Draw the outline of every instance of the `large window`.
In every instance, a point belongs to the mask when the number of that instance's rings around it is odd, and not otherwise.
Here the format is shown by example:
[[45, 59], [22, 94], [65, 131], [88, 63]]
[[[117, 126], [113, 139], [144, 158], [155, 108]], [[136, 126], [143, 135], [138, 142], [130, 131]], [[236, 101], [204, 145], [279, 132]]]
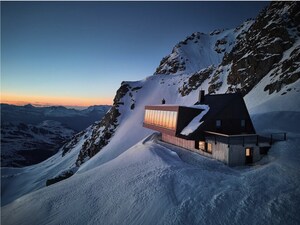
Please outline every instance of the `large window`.
[[247, 156], [251, 156], [251, 149], [250, 148], [246, 148], [245, 155]]
[[200, 141], [199, 144], [199, 149], [203, 151], [205, 151], [205, 142], [204, 141]]
[[199, 141], [199, 149], [205, 152], [212, 154], [212, 145], [213, 144], [209, 143], [203, 141]]
[[176, 129], [177, 113], [176, 111], [172, 111], [154, 110], [150, 110], [146, 109], [145, 112], [144, 122], [148, 124], [150, 124], [158, 126], [163, 127], [174, 130]]

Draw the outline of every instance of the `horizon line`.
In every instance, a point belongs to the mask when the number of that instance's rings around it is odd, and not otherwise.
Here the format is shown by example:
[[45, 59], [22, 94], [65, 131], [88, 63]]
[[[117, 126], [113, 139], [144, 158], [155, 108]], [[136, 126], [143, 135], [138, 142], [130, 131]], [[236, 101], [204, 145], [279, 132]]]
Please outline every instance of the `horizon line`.
[[85, 109], [92, 106], [111, 106], [113, 105], [107, 104], [100, 104], [82, 105], [77, 105], [61, 104], [41, 103], [34, 103], [23, 101], [16, 101], [12, 102], [8, 101], [0, 101], [0, 104], [4, 104], [16, 106], [22, 106], [31, 105], [38, 108], [47, 107], [60, 107], [60, 106], [71, 109]]

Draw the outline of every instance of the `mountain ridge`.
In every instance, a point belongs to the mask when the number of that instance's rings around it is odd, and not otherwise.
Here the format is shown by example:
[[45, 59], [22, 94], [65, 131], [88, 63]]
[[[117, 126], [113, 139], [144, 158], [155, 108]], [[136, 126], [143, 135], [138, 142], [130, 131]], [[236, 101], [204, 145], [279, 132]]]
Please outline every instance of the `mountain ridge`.
[[[118, 110], [126, 106], [131, 108], [132, 104], [137, 105], [136, 97], [143, 89], [144, 84], [155, 79], [158, 85], [155, 90], [160, 93], [158, 89], [161, 85], [165, 88], [170, 88], [178, 85], [177, 92], [173, 93], [176, 97], [179, 93], [182, 100], [176, 100], [172, 97], [166, 98], [167, 93], [162, 94], [160, 98], [165, 98], [167, 102], [172, 104], [180, 102], [184, 102], [187, 97], [194, 99], [194, 102], [187, 101], [191, 104], [196, 103], [197, 96], [194, 92], [200, 88], [207, 93], [212, 94], [236, 92], [240, 92], [244, 95], [248, 94], [254, 87], [258, 85], [263, 78], [267, 76], [272, 76], [272, 71], [276, 68], [281, 67], [285, 61], [290, 59], [276, 56], [270, 58], [275, 59], [267, 62], [270, 64], [265, 66], [266, 62], [260, 63], [256, 68], [257, 72], [253, 75], [249, 71], [249, 81], [245, 76], [245, 71], [251, 70], [262, 58], [251, 57], [251, 54], [247, 54], [248, 49], [253, 46], [253, 40], [258, 45], [261, 43], [250, 38], [258, 34], [258, 39], [262, 39], [260, 29], [264, 29], [268, 20], [266, 34], [269, 39], [268, 32], [271, 24], [275, 23], [275, 27], [279, 26], [279, 30], [285, 29], [290, 29], [297, 30], [292, 34], [294, 43], [282, 48], [277, 47], [277, 46], [286, 41], [275, 42], [270, 46], [259, 48], [260, 54], [269, 55], [271, 50], [276, 47], [282, 50], [280, 55], [282, 56], [290, 51], [297, 55], [300, 37], [300, 20], [295, 20], [294, 17], [299, 16], [299, 2], [272, 2], [269, 7], [263, 10], [255, 20], [249, 20], [245, 22], [236, 29], [230, 29], [222, 31], [211, 32], [211, 36], [215, 36], [216, 44], [220, 37], [224, 38], [226, 36], [224, 32], [232, 31], [236, 33], [235, 40], [236, 44], [228, 48], [224, 48], [225, 52], [218, 53], [214, 48], [215, 44], [208, 46], [208, 49], [215, 54], [225, 55], [220, 62], [201, 69], [201, 65], [194, 70], [189, 69], [186, 71], [180, 69], [178, 59], [180, 56], [175, 54], [177, 48], [183, 48], [190, 43], [194, 46], [193, 40], [197, 39], [197, 34], [204, 35], [203, 33], [196, 33], [182, 41], [187, 43], [182, 46], [178, 46], [181, 42], [174, 47], [171, 54], [163, 59], [158, 68], [154, 74], [139, 82], [122, 82], [121, 86], [118, 90], [115, 97], [113, 107], [114, 114], [108, 113], [112, 121], [117, 121], [121, 114]], [[300, 72], [298, 68], [292, 72], [294, 79], [282, 79], [282, 84], [285, 84], [285, 91], [280, 87], [276, 92], [268, 93], [265, 85], [261, 94], [267, 96], [263, 98], [267, 99], [271, 96], [278, 96], [273, 94], [280, 94], [291, 95], [293, 100], [297, 99], [296, 95], [300, 90], [299, 86]], [[114, 123], [114, 129], [108, 129], [110, 134], [104, 133], [102, 137], [108, 135], [108, 144], [118, 126]], [[299, 54], [298, 57], [291, 57], [296, 65], [300, 64]], [[240, 63], [245, 59], [246, 63], [249, 57], [249, 64], [253, 63], [253, 65], [245, 68], [244, 63]], [[277, 40], [278, 37], [284, 37], [287, 32], [280, 33], [273, 37]], [[81, 155], [85, 155], [89, 152], [89, 148], [82, 150]], [[89, 158], [95, 155], [95, 150], [92, 154], [87, 154]], [[100, 151], [103, 146], [97, 148], [96, 153]], [[83, 158], [79, 157], [78, 161], [85, 161]], [[128, 102], [121, 101], [128, 95], [126, 101]], [[158, 74], [157, 71], [163, 72], [166, 74]], [[295, 21], [287, 23], [284, 21]], [[90, 143], [95, 143], [91, 139]], [[275, 21], [274, 22], [274, 18], [279, 18]], [[166, 65], [171, 68], [165, 68]], [[249, 106], [252, 104], [248, 101]], [[166, 77], [170, 75], [174, 77]], [[156, 99], [156, 104], [159, 103]], [[292, 101], [285, 101], [290, 103]], [[227, 45], [231, 44], [226, 42]], [[295, 52], [292, 48], [296, 49]]]

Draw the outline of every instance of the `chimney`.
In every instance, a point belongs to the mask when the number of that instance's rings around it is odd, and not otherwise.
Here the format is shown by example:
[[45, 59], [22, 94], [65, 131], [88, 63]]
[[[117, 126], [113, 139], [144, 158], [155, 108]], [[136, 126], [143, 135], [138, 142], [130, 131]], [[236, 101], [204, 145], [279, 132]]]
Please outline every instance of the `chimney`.
[[205, 102], [204, 101], [205, 96], [204, 98], [205, 92], [204, 90], [200, 90], [199, 95], [198, 103], [199, 101], [200, 104]]
[[162, 100], [162, 104], [166, 104], [164, 103], [166, 102], [164, 98]]

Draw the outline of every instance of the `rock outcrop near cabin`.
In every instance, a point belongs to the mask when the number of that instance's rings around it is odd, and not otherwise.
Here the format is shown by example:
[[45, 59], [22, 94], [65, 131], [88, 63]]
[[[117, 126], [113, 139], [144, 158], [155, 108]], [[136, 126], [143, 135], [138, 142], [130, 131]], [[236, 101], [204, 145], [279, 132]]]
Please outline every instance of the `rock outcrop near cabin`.
[[112, 107], [104, 117], [102, 120], [93, 125], [92, 133], [88, 137], [83, 144], [77, 159], [76, 162], [76, 166], [80, 166], [82, 164], [87, 160], [91, 158], [99, 152], [102, 148], [108, 144], [116, 129], [118, 125], [118, 117], [121, 115], [119, 111], [119, 106], [124, 104], [121, 99], [127, 94], [131, 88], [130, 85], [123, 82], [120, 87], [116, 93]]

